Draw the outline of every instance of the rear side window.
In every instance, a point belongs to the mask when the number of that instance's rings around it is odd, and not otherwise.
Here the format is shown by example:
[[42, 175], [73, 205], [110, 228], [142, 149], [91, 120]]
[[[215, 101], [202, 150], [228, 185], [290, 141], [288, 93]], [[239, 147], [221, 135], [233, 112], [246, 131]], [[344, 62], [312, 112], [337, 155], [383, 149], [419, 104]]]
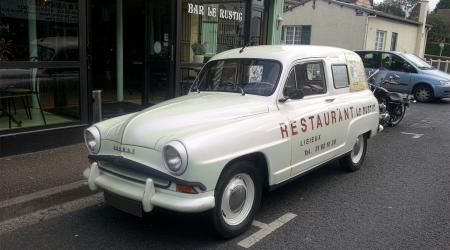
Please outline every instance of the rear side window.
[[344, 88], [349, 86], [348, 72], [347, 67], [346, 65], [332, 65], [332, 70], [334, 85], [336, 89], [340, 88]]

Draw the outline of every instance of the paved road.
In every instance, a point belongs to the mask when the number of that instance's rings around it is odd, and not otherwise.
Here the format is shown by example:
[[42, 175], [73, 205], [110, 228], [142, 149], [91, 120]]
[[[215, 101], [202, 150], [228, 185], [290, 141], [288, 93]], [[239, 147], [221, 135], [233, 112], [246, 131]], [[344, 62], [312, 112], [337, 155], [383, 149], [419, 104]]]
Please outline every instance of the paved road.
[[[297, 216], [255, 244], [253, 248], [264, 249], [450, 249], [450, 100], [432, 104], [414, 104], [399, 127], [389, 129], [370, 141], [368, 154], [363, 169], [354, 173], [342, 172], [336, 162], [332, 163], [264, 196], [263, 206], [255, 218], [260, 222], [270, 223], [286, 213], [293, 213]], [[212, 231], [206, 214], [184, 215], [159, 211], [143, 219], [133, 217], [101, 203], [95, 203], [83, 208], [47, 219], [44, 214], [41, 222], [7, 233], [0, 235], [0, 249], [153, 249], [182, 248], [239, 249], [238, 243], [260, 229], [255, 227], [240, 237], [228, 241], [218, 240]]]

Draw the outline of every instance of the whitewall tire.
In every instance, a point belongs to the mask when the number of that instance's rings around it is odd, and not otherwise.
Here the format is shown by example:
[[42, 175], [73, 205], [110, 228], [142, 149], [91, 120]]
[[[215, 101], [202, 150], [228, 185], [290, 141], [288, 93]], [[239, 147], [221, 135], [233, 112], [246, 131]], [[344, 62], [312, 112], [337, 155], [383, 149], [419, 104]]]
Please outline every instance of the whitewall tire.
[[217, 184], [215, 192], [215, 207], [212, 212], [214, 226], [217, 232], [221, 237], [226, 238], [234, 237], [246, 231], [250, 226], [253, 220], [255, 214], [259, 207], [261, 201], [262, 185], [261, 173], [256, 169], [252, 162], [246, 161], [240, 161], [230, 164], [222, 173]]

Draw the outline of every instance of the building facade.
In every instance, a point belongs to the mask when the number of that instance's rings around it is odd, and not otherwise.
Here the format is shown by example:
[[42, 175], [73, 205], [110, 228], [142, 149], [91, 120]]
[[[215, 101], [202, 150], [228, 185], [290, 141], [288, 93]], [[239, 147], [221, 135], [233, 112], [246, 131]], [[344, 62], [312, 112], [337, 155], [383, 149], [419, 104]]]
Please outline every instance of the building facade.
[[[295, 43], [334, 46], [354, 50], [370, 50], [401, 51], [423, 56], [426, 39], [426, 32], [425, 25], [428, 2], [424, 0], [421, 4], [419, 21], [415, 21], [386, 14], [372, 9], [370, 1], [353, 1], [349, 0], [345, 1], [325, 0], [306, 0], [286, 10], [283, 17], [283, 24], [282, 39], [284, 43]], [[294, 32], [299, 28], [309, 30], [309, 39], [302, 39], [302, 32]]]
[[81, 140], [82, 130], [93, 121], [92, 90], [102, 90], [103, 115], [107, 118], [136, 111], [174, 97], [185, 94], [203, 64], [216, 53], [246, 45], [275, 44], [280, 43], [283, 8], [282, 0], [104, 0], [1, 0], [0, 8], [0, 156], [57, 146]]

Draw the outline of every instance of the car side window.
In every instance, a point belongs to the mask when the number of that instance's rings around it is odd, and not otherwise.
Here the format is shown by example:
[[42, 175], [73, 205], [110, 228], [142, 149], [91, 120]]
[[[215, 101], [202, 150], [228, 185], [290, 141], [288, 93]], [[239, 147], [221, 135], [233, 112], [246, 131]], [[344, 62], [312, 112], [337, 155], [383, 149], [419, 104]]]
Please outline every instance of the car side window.
[[325, 80], [323, 64], [320, 62], [311, 62], [309, 63], [304, 63], [295, 65], [291, 70], [285, 84], [283, 92], [284, 96], [289, 96], [289, 92], [294, 89], [301, 89], [306, 97], [308, 95], [321, 94], [326, 93], [326, 84]]
[[334, 86], [336, 89], [340, 88], [344, 88], [349, 86], [349, 81], [348, 74], [347, 65], [332, 65], [332, 72], [334, 84]]
[[324, 70], [322, 62], [311, 62], [309, 63], [305, 63], [296, 65], [295, 68], [297, 84], [297, 88], [302, 89], [305, 96], [309, 95], [320, 94], [326, 93], [326, 84], [324, 74]]
[[382, 67], [386, 68], [388, 70], [404, 72], [408, 72], [408, 69], [409, 63], [407, 62], [403, 59], [396, 55], [395, 55], [388, 53], [383, 53], [382, 58]]
[[288, 96], [290, 95], [290, 91], [295, 89], [297, 88], [297, 84], [295, 70], [295, 68], [296, 67], [292, 68], [287, 79], [284, 87], [283, 94], [284, 96]]

